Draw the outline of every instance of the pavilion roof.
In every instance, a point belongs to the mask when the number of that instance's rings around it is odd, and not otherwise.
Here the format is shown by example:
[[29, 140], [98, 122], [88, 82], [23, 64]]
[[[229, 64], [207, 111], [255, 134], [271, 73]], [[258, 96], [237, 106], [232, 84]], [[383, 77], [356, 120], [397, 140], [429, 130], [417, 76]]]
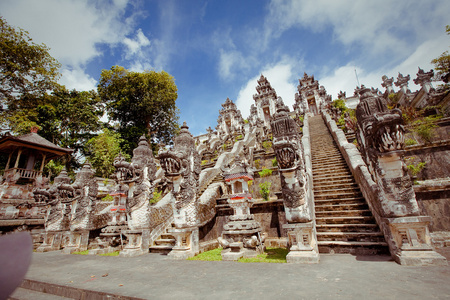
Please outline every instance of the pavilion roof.
[[9, 153], [14, 150], [18, 148], [22, 148], [33, 149], [38, 151], [45, 152], [49, 159], [71, 153], [75, 150], [72, 149], [60, 147], [47, 140], [36, 133], [32, 132], [24, 135], [18, 136], [5, 136], [0, 139], [0, 153]]

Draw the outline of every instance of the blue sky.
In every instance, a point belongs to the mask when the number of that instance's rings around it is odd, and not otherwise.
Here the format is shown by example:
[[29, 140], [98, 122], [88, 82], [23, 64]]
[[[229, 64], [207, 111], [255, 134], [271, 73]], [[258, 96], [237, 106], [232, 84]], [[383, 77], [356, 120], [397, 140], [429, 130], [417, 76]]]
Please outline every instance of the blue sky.
[[419, 66], [427, 71], [432, 68], [430, 61], [449, 48], [450, 36], [445, 35], [445, 25], [450, 24], [450, 0], [380, 0], [374, 1], [332, 0], [212, 1], [178, 0], [151, 1], [117, 0], [112, 1], [54, 0], [1, 0], [0, 13], [12, 26], [17, 26], [29, 31], [35, 42], [44, 43], [51, 48], [51, 54], [61, 62], [63, 75], [60, 82], [70, 88], [81, 90], [95, 89], [101, 71], [117, 64], [134, 71], [153, 70], [164, 70], [174, 76], [178, 89], [177, 105], [180, 109], [180, 122], [186, 121], [193, 135], [205, 133], [208, 126], [215, 127], [219, 109], [227, 97], [236, 102], [244, 118], [249, 115], [249, 108], [253, 101], [257, 78], [263, 73], [287, 105], [292, 105], [298, 82], [305, 72], [314, 76], [335, 100], [340, 89], [351, 96], [357, 84], [355, 73], [356, 69], [360, 83], [381, 89], [381, 78], [384, 74], [396, 78], [398, 72], [411, 75], [410, 88], [415, 89], [413, 80]]

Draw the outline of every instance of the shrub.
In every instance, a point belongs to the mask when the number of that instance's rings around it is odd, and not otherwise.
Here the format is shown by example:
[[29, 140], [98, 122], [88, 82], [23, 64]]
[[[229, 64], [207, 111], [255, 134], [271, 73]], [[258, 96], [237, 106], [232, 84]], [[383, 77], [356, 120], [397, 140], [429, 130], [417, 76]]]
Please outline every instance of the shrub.
[[153, 196], [149, 201], [150, 204], [155, 204], [160, 200], [162, 195], [162, 191], [158, 191], [158, 189], [154, 189], [156, 190], [153, 192]]
[[427, 118], [420, 119], [414, 122], [413, 124], [413, 128], [412, 130], [426, 143], [431, 143], [432, 139], [436, 136], [434, 129], [434, 128], [438, 127], [434, 124], [434, 118], [430, 117], [425, 117]]
[[272, 161], [272, 165], [273, 167], [277, 167], [278, 166], [277, 161], [277, 159], [275, 158], [270, 161]]
[[260, 159], [258, 159], [254, 161], [254, 164], [256, 169], [260, 169]]
[[107, 202], [105, 201], [109, 202], [114, 200], [114, 198], [109, 194], [107, 195], [100, 200]]
[[269, 151], [272, 147], [272, 142], [270, 141], [264, 141], [262, 144], [263, 148], [267, 151]]
[[407, 146], [409, 146], [417, 144], [417, 141], [414, 139], [409, 138], [405, 140], [406, 147]]
[[[407, 167], [410, 171], [412, 175], [412, 176], [416, 176], [424, 168], [426, 164], [426, 162], [416, 162], [418, 163], [412, 162], [416, 157], [412, 157], [408, 159], [407, 158], [407, 163]], [[411, 162], [412, 163], [408, 163], [409, 162]]]
[[259, 176], [262, 177], [266, 177], [272, 175], [272, 171], [271, 169], [263, 168], [261, 172], [258, 172]]
[[260, 193], [265, 202], [269, 200], [269, 199], [271, 184], [271, 182], [264, 182], [259, 184], [260, 189]]

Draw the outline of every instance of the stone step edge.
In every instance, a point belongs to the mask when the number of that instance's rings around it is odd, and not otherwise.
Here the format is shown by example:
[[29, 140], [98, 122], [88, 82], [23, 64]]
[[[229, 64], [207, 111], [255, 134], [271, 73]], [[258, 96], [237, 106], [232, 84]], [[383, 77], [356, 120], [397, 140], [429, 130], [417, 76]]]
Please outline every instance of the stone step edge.
[[24, 279], [19, 287], [26, 289], [43, 293], [48, 294], [75, 299], [94, 299], [127, 300], [144, 300], [141, 298], [121, 295], [79, 288], [67, 286], [51, 283], [28, 279]]
[[378, 237], [378, 236], [382, 237], [384, 235], [380, 232], [335, 232], [329, 231], [331, 232], [317, 232], [317, 236], [325, 236], [329, 235], [340, 236], [344, 237], [345, 236], [358, 236], [363, 235], [370, 236], [374, 236]]
[[362, 242], [354, 241], [319, 241], [317, 242], [319, 246], [335, 245], [340, 246], [387, 246], [389, 245], [385, 242], [366, 242], [360, 241]]

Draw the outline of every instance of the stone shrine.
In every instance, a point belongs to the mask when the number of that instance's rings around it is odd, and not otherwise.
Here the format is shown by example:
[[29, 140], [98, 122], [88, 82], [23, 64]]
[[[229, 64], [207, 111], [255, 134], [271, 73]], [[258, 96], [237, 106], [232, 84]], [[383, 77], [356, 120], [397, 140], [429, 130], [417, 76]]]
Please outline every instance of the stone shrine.
[[231, 167], [226, 167], [222, 168], [224, 172], [223, 176], [226, 183], [231, 186], [231, 194], [229, 194], [227, 202], [233, 210], [233, 215], [229, 216], [228, 221], [223, 227], [222, 237], [219, 237], [218, 240], [223, 249], [222, 252], [222, 259], [226, 261], [242, 258], [254, 257], [264, 251], [264, 238], [262, 234], [262, 229], [259, 223], [255, 220], [254, 215], [250, 213], [250, 209], [254, 201], [248, 189], [248, 181], [253, 180], [253, 173], [250, 166], [237, 157], [234, 163]]

